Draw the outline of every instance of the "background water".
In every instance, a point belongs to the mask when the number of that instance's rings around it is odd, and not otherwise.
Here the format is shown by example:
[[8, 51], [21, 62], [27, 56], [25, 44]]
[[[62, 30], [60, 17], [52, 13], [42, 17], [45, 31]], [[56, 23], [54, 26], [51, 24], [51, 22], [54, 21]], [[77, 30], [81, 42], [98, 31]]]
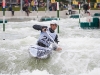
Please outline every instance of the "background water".
[[[29, 46], [32, 45], [36, 44], [36, 42], [40, 33], [40, 31], [35, 30], [31, 27], [35, 24], [37, 24], [49, 26], [49, 23], [51, 22], [39, 22], [31, 20], [32, 21], [18, 22], [8, 22], [6, 25], [6, 29], [4, 33], [2, 30], [2, 24], [0, 24], [0, 75], [100, 75], [100, 29], [81, 29], [79, 25], [78, 19], [61, 19], [59, 22], [60, 29], [59, 38], [59, 46], [62, 47], [62, 51], [56, 52], [54, 51], [50, 58], [49, 58], [45, 60], [41, 60], [32, 58], [29, 54], [28, 51]], [[81, 20], [85, 21], [86, 19], [84, 18]], [[6, 40], [3, 40], [4, 39]]]

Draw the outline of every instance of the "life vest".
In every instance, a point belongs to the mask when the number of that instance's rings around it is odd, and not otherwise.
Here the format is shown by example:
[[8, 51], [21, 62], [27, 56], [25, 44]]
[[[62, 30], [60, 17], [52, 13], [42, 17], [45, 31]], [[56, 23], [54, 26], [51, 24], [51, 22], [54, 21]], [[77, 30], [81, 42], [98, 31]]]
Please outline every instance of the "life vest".
[[[47, 46], [46, 47], [49, 47], [51, 43], [53, 42], [53, 40], [55, 40], [56, 34], [55, 32], [54, 33], [51, 33], [49, 30], [49, 29], [47, 29], [48, 34], [46, 32], [41, 32], [40, 36], [39, 36], [39, 39], [38, 42], [40, 42]], [[50, 39], [50, 36], [52, 37], [52, 39]], [[48, 35], [48, 34], [50, 34]], [[51, 35], [49, 36], [49, 35]], [[54, 39], [52, 40], [52, 39]]]

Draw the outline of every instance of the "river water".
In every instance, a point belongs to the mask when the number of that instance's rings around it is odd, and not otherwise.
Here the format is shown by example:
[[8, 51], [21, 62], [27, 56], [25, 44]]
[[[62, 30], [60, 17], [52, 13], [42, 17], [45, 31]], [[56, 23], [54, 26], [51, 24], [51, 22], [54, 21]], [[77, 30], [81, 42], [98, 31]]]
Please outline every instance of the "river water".
[[[78, 19], [61, 19], [59, 22], [60, 29], [59, 38], [59, 46], [62, 47], [62, 51], [57, 51], [59, 52], [53, 51], [53, 52], [50, 58], [43, 60], [32, 58], [28, 52], [28, 49], [30, 45], [32, 45], [36, 44], [36, 42], [40, 33], [40, 31], [35, 30], [31, 27], [35, 24], [50, 26], [49, 25], [50, 22], [41, 22], [30, 20], [31, 21], [17, 22], [8, 22], [6, 25], [5, 31], [3, 31], [2, 26], [2, 24], [0, 24], [0, 75], [100, 75], [100, 29], [81, 29], [79, 25]], [[84, 20], [83, 18], [82, 20]], [[4, 39], [6, 40], [3, 40]]]

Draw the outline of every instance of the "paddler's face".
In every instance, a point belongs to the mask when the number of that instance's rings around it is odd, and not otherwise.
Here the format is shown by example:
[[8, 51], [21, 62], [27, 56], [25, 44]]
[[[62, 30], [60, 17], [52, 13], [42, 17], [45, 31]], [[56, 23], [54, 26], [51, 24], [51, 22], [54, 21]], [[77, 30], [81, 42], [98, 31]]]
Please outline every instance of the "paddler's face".
[[57, 28], [57, 24], [52, 24], [50, 25], [52, 30], [55, 30]]

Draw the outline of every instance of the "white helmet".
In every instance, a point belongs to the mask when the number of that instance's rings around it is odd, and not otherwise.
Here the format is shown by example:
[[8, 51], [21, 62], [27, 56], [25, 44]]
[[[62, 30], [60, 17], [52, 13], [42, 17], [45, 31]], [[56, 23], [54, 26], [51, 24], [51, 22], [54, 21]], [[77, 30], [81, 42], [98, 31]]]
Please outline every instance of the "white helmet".
[[53, 20], [49, 23], [52, 24], [56, 24], [57, 26], [57, 21], [55, 20]]

